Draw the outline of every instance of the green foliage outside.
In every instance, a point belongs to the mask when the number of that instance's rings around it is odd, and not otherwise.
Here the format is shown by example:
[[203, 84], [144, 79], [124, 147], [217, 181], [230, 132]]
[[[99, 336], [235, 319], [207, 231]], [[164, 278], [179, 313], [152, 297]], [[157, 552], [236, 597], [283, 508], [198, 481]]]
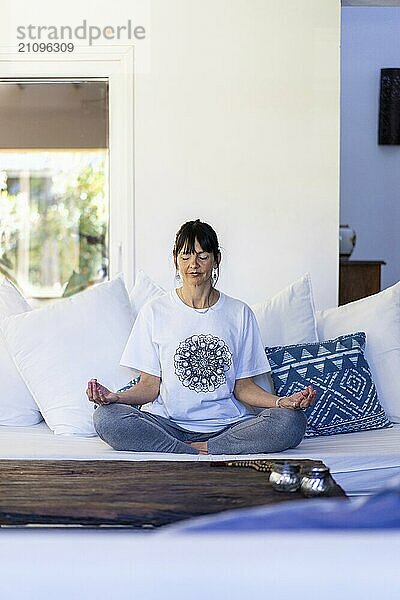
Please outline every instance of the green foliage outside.
[[[64, 295], [70, 295], [101, 279], [106, 275], [108, 266], [107, 248], [108, 207], [105, 201], [105, 178], [103, 161], [96, 170], [92, 165], [86, 165], [76, 177], [65, 179], [65, 174], [60, 174], [60, 179], [64, 178], [65, 184], [60, 186], [64, 191], [51, 195], [52, 180], [37, 176], [30, 176], [30, 202], [29, 283], [36, 287], [45, 286], [43, 262], [52, 258], [51, 254], [55, 252], [60, 283], [64, 286]], [[14, 281], [17, 272], [18, 244], [23, 224], [21, 210], [18, 205], [18, 196], [11, 196], [3, 189], [0, 199], [0, 271]]]

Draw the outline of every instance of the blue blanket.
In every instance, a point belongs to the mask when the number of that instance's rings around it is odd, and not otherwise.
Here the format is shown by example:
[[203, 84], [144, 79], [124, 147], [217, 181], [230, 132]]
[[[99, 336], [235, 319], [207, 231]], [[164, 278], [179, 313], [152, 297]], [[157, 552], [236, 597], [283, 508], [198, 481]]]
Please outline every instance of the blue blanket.
[[395, 478], [387, 488], [376, 494], [364, 498], [350, 499], [311, 499], [287, 502], [272, 506], [258, 507], [247, 509], [238, 509], [222, 512], [216, 515], [195, 518], [164, 528], [164, 531], [184, 533], [207, 532], [257, 532], [277, 530], [337, 530], [400, 529], [400, 478]]

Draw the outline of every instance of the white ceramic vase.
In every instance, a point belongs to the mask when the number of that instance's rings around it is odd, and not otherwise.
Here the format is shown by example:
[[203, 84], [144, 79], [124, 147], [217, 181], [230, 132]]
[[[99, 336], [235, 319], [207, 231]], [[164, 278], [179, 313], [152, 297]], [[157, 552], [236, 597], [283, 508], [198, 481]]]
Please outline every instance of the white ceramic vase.
[[340, 225], [339, 234], [339, 248], [340, 258], [344, 259], [348, 259], [351, 255], [353, 251], [356, 241], [356, 234], [354, 230], [348, 225]]

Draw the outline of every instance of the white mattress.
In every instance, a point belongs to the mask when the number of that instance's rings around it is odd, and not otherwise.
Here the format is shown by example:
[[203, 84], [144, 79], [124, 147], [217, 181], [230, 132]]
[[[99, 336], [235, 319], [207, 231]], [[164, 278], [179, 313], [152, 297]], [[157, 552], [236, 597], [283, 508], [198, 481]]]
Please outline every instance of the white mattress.
[[[330, 532], [274, 532], [251, 534], [196, 535], [161, 532], [137, 533], [130, 530], [40, 529], [34, 528], [12, 530], [2, 527], [0, 539], [1, 588], [3, 597], [9, 600], [41, 600], [54, 594], [60, 600], [79, 598], [90, 600], [129, 599], [134, 596], [146, 600], [186, 598], [193, 600], [229, 598], [239, 600], [249, 595], [253, 600], [264, 599], [272, 589], [274, 600], [284, 600], [295, 595], [298, 600], [309, 600], [311, 575], [313, 590], [321, 589], [325, 600], [350, 597], [354, 600], [379, 597], [386, 600], [397, 600], [399, 595], [400, 575], [398, 560], [400, 549], [400, 534], [396, 531]], [[298, 448], [278, 455], [249, 455], [253, 458], [285, 456], [321, 459], [329, 465], [336, 479], [343, 485], [343, 479], [349, 483], [346, 489], [375, 487], [393, 472], [400, 469], [400, 424], [392, 429], [304, 440]], [[0, 428], [0, 459], [111, 460], [214, 460], [217, 456], [116, 452], [97, 438], [55, 437], [44, 423], [28, 428]], [[21, 578], [21, 559], [25, 574]]]
[[320, 595], [325, 600], [372, 600], [398, 600], [400, 584], [398, 557], [400, 553], [400, 534], [396, 532], [280, 532], [265, 534], [173, 535], [134, 533], [130, 530], [31, 530], [2, 530], [0, 538], [1, 592], [3, 600], [42, 600], [53, 597], [59, 600], [131, 600], [135, 598], [142, 600], [244, 600], [264, 600], [269, 597], [275, 600], [309, 600]]
[[0, 459], [73, 460], [124, 460], [133, 461], [137, 460], [208, 461], [221, 459], [268, 458], [288, 457], [293, 458], [305, 458], [321, 460], [329, 467], [335, 479], [349, 495], [371, 493], [382, 488], [391, 477], [400, 473], [400, 423], [389, 429], [306, 439], [295, 449], [281, 453], [249, 455], [201, 455], [154, 453], [140, 453], [115, 451], [97, 437], [86, 438], [75, 436], [55, 436], [44, 422], [32, 427], [0, 427]]

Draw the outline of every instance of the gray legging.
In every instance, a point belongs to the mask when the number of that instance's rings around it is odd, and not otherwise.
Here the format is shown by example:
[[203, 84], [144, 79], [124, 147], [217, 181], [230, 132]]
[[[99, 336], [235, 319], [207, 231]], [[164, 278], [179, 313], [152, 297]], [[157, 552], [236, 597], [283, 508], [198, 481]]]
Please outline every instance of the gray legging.
[[98, 406], [94, 413], [94, 426], [101, 439], [117, 450], [143, 452], [161, 452], [199, 454], [197, 450], [184, 442], [208, 441], [208, 453], [213, 454], [252, 454], [278, 452], [295, 447], [302, 441], [306, 428], [306, 417], [303, 411], [278, 408], [266, 408], [257, 415], [234, 423], [217, 432], [202, 433], [189, 431], [182, 428], [163, 417], [142, 411], [133, 406], [116, 403]]

